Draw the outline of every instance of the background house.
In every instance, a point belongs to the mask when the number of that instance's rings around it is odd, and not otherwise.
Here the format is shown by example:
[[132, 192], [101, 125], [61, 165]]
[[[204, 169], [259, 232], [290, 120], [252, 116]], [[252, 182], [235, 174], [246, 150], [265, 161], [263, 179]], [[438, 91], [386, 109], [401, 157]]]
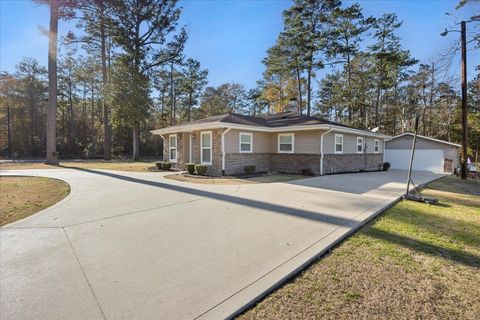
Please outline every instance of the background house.
[[[454, 169], [459, 165], [459, 153], [461, 145], [420, 135], [417, 135], [417, 140], [416, 144], [414, 160], [412, 168], [415, 170], [429, 171], [443, 173], [452, 173]], [[411, 133], [403, 133], [386, 141], [385, 160], [391, 164], [391, 168], [396, 169], [408, 169], [414, 135]]]

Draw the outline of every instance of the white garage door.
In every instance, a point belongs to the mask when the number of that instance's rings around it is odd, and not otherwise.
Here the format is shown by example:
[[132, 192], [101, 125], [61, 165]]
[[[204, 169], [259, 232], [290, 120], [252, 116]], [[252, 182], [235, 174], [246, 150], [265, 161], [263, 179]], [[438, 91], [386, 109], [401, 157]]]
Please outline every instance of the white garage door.
[[[444, 158], [444, 151], [440, 149], [416, 149], [415, 152], [413, 166], [413, 170], [429, 171], [436, 172], [443, 172]], [[404, 169], [408, 170], [411, 152], [411, 149], [385, 149], [385, 160], [390, 163], [392, 169]]]

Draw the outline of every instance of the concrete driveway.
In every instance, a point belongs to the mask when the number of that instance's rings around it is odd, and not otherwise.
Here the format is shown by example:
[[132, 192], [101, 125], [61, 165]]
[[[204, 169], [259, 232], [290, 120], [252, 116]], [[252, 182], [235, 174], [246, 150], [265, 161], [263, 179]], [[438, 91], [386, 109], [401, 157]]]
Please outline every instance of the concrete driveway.
[[[143, 173], [73, 169], [2, 171], [2, 175], [33, 175], [53, 177], [67, 181], [71, 187], [71, 194], [56, 205], [30, 217], [0, 229], [0, 319], [217, 319], [229, 317], [323, 252], [394, 201], [404, 192], [406, 172], [400, 171], [336, 175], [311, 178], [285, 183], [234, 185], [201, 185], [184, 183], [165, 179], [161, 173]], [[417, 185], [440, 177], [432, 173], [416, 172], [414, 178]]]

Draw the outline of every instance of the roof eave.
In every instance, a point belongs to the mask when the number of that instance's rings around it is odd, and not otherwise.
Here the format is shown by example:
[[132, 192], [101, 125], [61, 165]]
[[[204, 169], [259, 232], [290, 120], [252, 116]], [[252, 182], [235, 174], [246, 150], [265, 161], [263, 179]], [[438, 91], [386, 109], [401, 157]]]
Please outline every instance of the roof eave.
[[391, 137], [380, 133], [370, 132], [358, 129], [345, 127], [332, 124], [301, 125], [293, 126], [270, 127], [238, 124], [216, 121], [216, 122], [212, 122], [200, 124], [184, 125], [178, 127], [174, 127], [152, 130], [151, 133], [159, 135], [182, 132], [188, 132], [211, 129], [226, 128], [264, 132], [273, 132], [271, 133], [280, 132], [297, 131], [318, 130], [324, 130], [333, 129], [333, 131], [376, 137], [386, 139]]
[[[462, 145], [458, 144], [433, 138], [417, 134], [417, 137], [436, 142], [453, 146], [460, 148], [461, 146]], [[392, 141], [392, 140], [406, 135], [410, 135], [412, 136], [415, 134], [410, 132], [406, 132], [392, 137], [387, 141]]]

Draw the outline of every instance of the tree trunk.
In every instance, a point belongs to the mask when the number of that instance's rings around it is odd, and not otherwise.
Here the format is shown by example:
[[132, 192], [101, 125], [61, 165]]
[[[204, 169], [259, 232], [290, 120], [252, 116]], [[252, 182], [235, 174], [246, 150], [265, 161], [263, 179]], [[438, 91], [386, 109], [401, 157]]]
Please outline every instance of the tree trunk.
[[8, 154], [8, 158], [11, 159], [12, 157], [12, 145], [11, 126], [11, 122], [10, 109], [10, 105], [7, 105], [7, 138]]
[[174, 125], [175, 119], [174, 109], [174, 105], [173, 98], [174, 100], [173, 94], [174, 96], [173, 90], [174, 92], [173, 81], [173, 62], [171, 62], [170, 69], [170, 125]]
[[91, 87], [91, 123], [92, 143], [92, 158], [95, 158], [96, 156], [96, 141], [95, 122], [95, 113], [94, 84], [92, 80]]
[[110, 110], [105, 100], [105, 92], [108, 80], [107, 66], [106, 45], [106, 40], [104, 18], [104, 1], [100, 1], [101, 20], [100, 23], [101, 49], [102, 75], [102, 82], [103, 88], [102, 93], [103, 113], [104, 135], [104, 160], [111, 160], [111, 150], [112, 130], [110, 122]]
[[349, 98], [348, 96], [349, 101], [348, 110], [349, 116], [348, 114], [349, 125], [352, 125], [352, 116], [353, 110], [352, 95], [351, 80], [352, 76], [351, 67], [351, 60], [350, 55], [351, 54], [347, 53], [347, 62], [348, 82], [348, 92]]
[[75, 150], [74, 143], [74, 121], [73, 100], [73, 92], [71, 75], [71, 71], [69, 68], [68, 73], [68, 88], [69, 86], [68, 98], [69, 102], [68, 103], [68, 138], [69, 152], [72, 156], [74, 153], [74, 148]]
[[49, 88], [48, 113], [47, 116], [47, 138], [46, 163], [51, 164], [58, 164], [58, 158], [56, 146], [56, 123], [57, 101], [57, 42], [58, 20], [58, 0], [50, 0], [50, 24], [49, 41], [48, 64]]
[[132, 160], [134, 161], [138, 161], [139, 159], [139, 124], [140, 123], [136, 122], [133, 124], [132, 133], [133, 140], [132, 147]]
[[188, 122], [191, 122], [191, 113], [193, 102], [192, 92], [190, 92], [189, 95], [188, 112]]
[[311, 77], [312, 71], [311, 67], [308, 67], [307, 74], [307, 116], [310, 116], [311, 114]]
[[297, 64], [296, 69], [297, 86], [298, 102], [298, 113], [301, 114], [302, 114], [303, 105], [302, 100], [301, 81], [300, 69], [299, 68]]

